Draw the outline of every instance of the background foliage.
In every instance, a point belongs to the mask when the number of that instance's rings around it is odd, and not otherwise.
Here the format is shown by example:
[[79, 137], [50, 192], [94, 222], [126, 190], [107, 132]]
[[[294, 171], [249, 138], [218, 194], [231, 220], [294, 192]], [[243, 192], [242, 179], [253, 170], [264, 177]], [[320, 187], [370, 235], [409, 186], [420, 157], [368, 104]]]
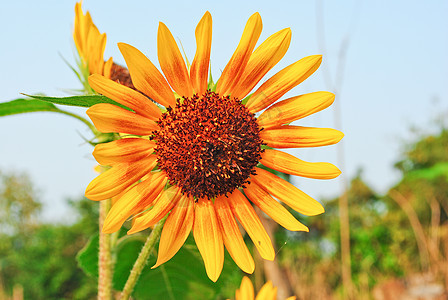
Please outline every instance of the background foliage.
[[[435, 282], [445, 285], [447, 281], [448, 209], [448, 129], [442, 128], [438, 134], [420, 136], [416, 141], [405, 146], [405, 151], [395, 166], [402, 174], [401, 180], [384, 195], [379, 195], [363, 179], [362, 170], [352, 179], [347, 192], [350, 208], [352, 274], [357, 295], [374, 295], [374, 289], [390, 278], [405, 278], [412, 274], [431, 273]], [[69, 201], [77, 220], [72, 224], [48, 224], [40, 222], [39, 215], [42, 206], [36, 189], [25, 174], [11, 173], [0, 173], [0, 296], [12, 295], [14, 287], [21, 286], [26, 299], [94, 299], [96, 295], [97, 227], [97, 203], [84, 198]], [[303, 299], [326, 298], [338, 298], [341, 288], [340, 265], [340, 246], [337, 199], [326, 199], [325, 203], [326, 213], [317, 217], [307, 218], [303, 221], [310, 227], [310, 233], [291, 232], [275, 227], [275, 239], [279, 264], [297, 295]], [[243, 275], [230, 258], [226, 257], [224, 270], [218, 282], [214, 284], [206, 277], [202, 261], [194, 244], [190, 239], [179, 253], [169, 262], [154, 270], [149, 270], [155, 259], [153, 255], [142, 275], [134, 293], [135, 299], [156, 299], [167, 295], [172, 299], [193, 299], [199, 295], [201, 299], [221, 299], [232, 297]], [[144, 235], [126, 236], [124, 229], [118, 238], [118, 250], [114, 253], [115, 269], [114, 288], [120, 291], [144, 240]]]

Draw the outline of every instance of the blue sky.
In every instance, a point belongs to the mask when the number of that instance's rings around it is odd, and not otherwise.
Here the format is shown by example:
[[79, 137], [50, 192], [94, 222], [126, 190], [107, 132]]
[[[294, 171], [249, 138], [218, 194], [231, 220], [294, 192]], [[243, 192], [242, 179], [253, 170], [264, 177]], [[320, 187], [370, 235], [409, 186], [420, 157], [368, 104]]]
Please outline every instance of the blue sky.
[[[169, 27], [176, 39], [181, 41], [188, 56], [192, 59], [195, 49], [194, 28], [204, 12], [209, 9], [213, 17], [212, 71], [216, 79], [237, 45], [246, 21], [257, 10], [263, 19], [263, 31], [259, 43], [273, 33], [289, 26], [293, 34], [290, 48], [284, 58], [266, 78], [288, 65], [307, 55], [324, 54], [322, 67], [306, 81], [285, 96], [289, 96], [321, 90], [335, 91], [324, 78], [329, 75], [333, 80], [344, 75], [343, 85], [336, 95], [342, 118], [343, 143], [345, 162], [344, 175], [349, 178], [354, 175], [359, 167], [363, 167], [365, 179], [380, 192], [384, 192], [400, 178], [392, 166], [403, 149], [403, 142], [412, 138], [409, 130], [413, 125], [430, 132], [434, 127], [431, 120], [448, 111], [448, 1], [321, 1], [325, 40], [325, 53], [320, 46], [316, 18], [318, 5], [313, 1], [216, 1], [160, 2], [138, 1], [85, 1], [83, 7], [91, 12], [94, 21], [102, 32], [107, 32], [106, 57], [113, 56], [115, 62], [123, 64], [123, 60], [116, 46], [117, 42], [126, 42], [138, 48], [157, 64], [156, 49], [157, 22], [162, 21]], [[21, 97], [19, 93], [44, 93], [48, 95], [64, 96], [64, 89], [80, 88], [79, 83], [58, 54], [74, 64], [72, 35], [75, 1], [43, 1], [33, 2], [9, 1], [2, 4], [0, 13], [1, 41], [0, 54], [1, 102]], [[17, 170], [29, 173], [46, 205], [45, 215], [49, 220], [67, 221], [65, 198], [78, 198], [95, 174], [91, 147], [83, 142], [81, 135], [89, 137], [89, 132], [81, 122], [53, 113], [35, 113], [0, 118], [2, 137], [0, 144], [0, 170], [7, 171]], [[334, 196], [340, 192], [340, 179], [325, 181], [295, 178], [294, 182], [307, 193], [317, 198]], [[336, 145], [319, 149], [301, 149], [290, 152], [308, 161], [327, 161], [337, 164]], [[305, 126], [334, 127], [335, 105], [326, 110], [296, 123]], [[344, 74], [336, 74], [341, 43], [345, 38], [349, 41]], [[70, 110], [83, 114], [82, 108]]]

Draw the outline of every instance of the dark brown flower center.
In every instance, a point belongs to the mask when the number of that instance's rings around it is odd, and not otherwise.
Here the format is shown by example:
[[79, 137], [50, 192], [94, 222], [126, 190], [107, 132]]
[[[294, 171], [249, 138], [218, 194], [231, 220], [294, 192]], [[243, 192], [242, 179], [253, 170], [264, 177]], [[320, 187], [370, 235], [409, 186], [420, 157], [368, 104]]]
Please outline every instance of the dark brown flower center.
[[199, 198], [206, 198], [211, 199], [219, 195], [226, 195], [239, 187], [243, 187], [251, 174], [255, 174], [254, 168], [260, 159], [262, 141], [259, 135], [260, 129], [253, 114], [251, 114], [239, 100], [228, 97], [221, 97], [216, 93], [208, 91], [201, 98], [196, 95], [190, 98], [178, 99], [175, 109], [169, 107], [159, 120], [160, 130], [154, 132], [154, 139], [157, 143], [157, 151], [159, 167], [166, 172], [171, 184], [179, 186], [183, 193]]
[[115, 63], [113, 63], [111, 67], [111, 70], [110, 79], [116, 82], [133, 89], [136, 90], [132, 82], [129, 70], [126, 68], [122, 66]]

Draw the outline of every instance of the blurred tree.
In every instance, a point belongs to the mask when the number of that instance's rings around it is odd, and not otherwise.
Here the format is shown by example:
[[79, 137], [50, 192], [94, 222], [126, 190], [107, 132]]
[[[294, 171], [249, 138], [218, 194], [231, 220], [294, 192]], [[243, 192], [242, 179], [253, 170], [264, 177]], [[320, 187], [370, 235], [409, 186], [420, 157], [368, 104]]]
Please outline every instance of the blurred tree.
[[407, 172], [429, 168], [441, 162], [448, 162], [448, 129], [443, 127], [438, 135], [432, 135], [420, 136], [417, 142], [407, 145], [404, 159], [401, 160], [395, 164], [396, 168], [400, 170], [405, 176]]
[[87, 277], [77, 266], [76, 260], [74, 259], [78, 251], [84, 246], [86, 239], [76, 226], [69, 226], [50, 224], [45, 224], [40, 226], [34, 231], [32, 236], [23, 237], [23, 243], [17, 244], [18, 238], [14, 236], [10, 238], [11, 245], [8, 252], [2, 259], [3, 266], [2, 271], [3, 281], [6, 287], [11, 287], [17, 284], [23, 285], [25, 299], [93, 299], [96, 295], [96, 285], [95, 280]]
[[[395, 165], [402, 173], [402, 179], [384, 196], [380, 196], [367, 185], [362, 178], [362, 172], [353, 178], [347, 191], [347, 196], [350, 207], [350, 237], [353, 280], [356, 286], [358, 299], [368, 299], [374, 285], [388, 278], [407, 276], [415, 272], [428, 271], [437, 278], [445, 280], [445, 287], [448, 285], [448, 131], [444, 128], [436, 135], [422, 135], [414, 142], [407, 145], [400, 161]], [[327, 298], [340, 294], [342, 282], [340, 271], [340, 246], [337, 198], [325, 202], [325, 215], [306, 219], [306, 223], [310, 228], [310, 234], [292, 233], [279, 229], [276, 234], [278, 246], [285, 243], [279, 254], [283, 265], [293, 279], [296, 292], [302, 299]]]
[[37, 194], [29, 178], [26, 174], [4, 174], [0, 171], [0, 233], [8, 234], [23, 233], [37, 225], [37, 217], [41, 209], [42, 205], [38, 199]]
[[[325, 202], [326, 214], [306, 219], [306, 223], [310, 228], [310, 233], [305, 235], [298, 233], [291, 234], [286, 231], [281, 230], [277, 232], [277, 242], [288, 241], [279, 253], [282, 263], [295, 278], [294, 283], [296, 294], [302, 299], [329, 299], [336, 291], [341, 292], [342, 284], [342, 278], [340, 272], [340, 246], [338, 212], [338, 197]], [[397, 256], [389, 249], [393, 243], [391, 229], [384, 221], [387, 214], [387, 207], [382, 198], [375, 193], [362, 179], [362, 171], [357, 176], [351, 180], [347, 195], [350, 206], [350, 237], [352, 264], [352, 274], [354, 283], [357, 289], [358, 296], [368, 295], [376, 282], [383, 276], [394, 276], [401, 275], [402, 271], [399, 266]]]
[[[401, 264], [409, 272], [426, 271], [438, 277], [444, 278], [446, 287], [448, 284], [448, 131], [445, 127], [438, 134], [421, 136], [416, 143], [408, 145], [405, 153], [405, 157], [394, 166], [402, 172], [402, 180], [390, 190], [385, 198], [388, 202], [389, 217], [388, 224], [400, 224], [400, 229], [394, 230], [395, 250], [396, 254], [401, 253]], [[417, 265], [415, 260], [416, 256], [420, 258]]]
[[[362, 172], [359, 172], [357, 176], [351, 181], [347, 194], [350, 206], [350, 225], [352, 268], [353, 280], [361, 294], [367, 294], [380, 276], [395, 276], [403, 274], [398, 265], [397, 257], [391, 252], [390, 247], [393, 242], [392, 237], [392, 233], [393, 229], [384, 222], [387, 215], [387, 209], [384, 200], [373, 191], [362, 179]], [[325, 236], [336, 245], [336, 251], [340, 252], [337, 223], [336, 218], [328, 217], [327, 215], [325, 228], [327, 229]], [[328, 202], [326, 206], [328, 210], [337, 215], [337, 198]], [[339, 257], [339, 253], [335, 258]]]
[[73, 208], [73, 213], [78, 214], [77, 222], [69, 225], [57, 224], [44, 224], [39, 221], [39, 213], [42, 205], [37, 199], [35, 190], [28, 176], [21, 174], [2, 174], [0, 176], [0, 269], [0, 279], [3, 295], [12, 295], [13, 288], [19, 286], [23, 287], [24, 299], [96, 299], [96, 284], [95, 280], [86, 276], [82, 270], [78, 268], [75, 257], [78, 252], [85, 244], [90, 236], [97, 231], [97, 223], [98, 218], [95, 214], [95, 203], [84, 198], [77, 201], [70, 201]]

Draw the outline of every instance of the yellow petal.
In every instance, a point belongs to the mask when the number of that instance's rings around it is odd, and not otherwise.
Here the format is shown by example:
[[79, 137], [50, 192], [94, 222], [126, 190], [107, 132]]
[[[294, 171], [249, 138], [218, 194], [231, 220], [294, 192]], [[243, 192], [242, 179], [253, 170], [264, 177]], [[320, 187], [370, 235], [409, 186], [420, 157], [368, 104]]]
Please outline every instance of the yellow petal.
[[92, 24], [89, 29], [87, 41], [87, 48], [88, 62], [89, 70], [90, 74], [102, 74], [103, 70], [104, 62], [103, 57], [106, 44], [106, 34], [101, 34], [97, 28], [97, 27]]
[[221, 196], [215, 199], [215, 208], [217, 216], [222, 232], [224, 244], [232, 258], [235, 262], [244, 272], [249, 274], [253, 273], [255, 266], [254, 261], [242, 237], [235, 219], [227, 200], [226, 196]]
[[262, 113], [257, 119], [261, 127], [268, 128], [286, 124], [305, 117], [325, 109], [333, 103], [335, 96], [334, 94], [327, 92], [316, 92], [294, 97], [281, 101], [275, 104]]
[[140, 115], [146, 117], [151, 120], [158, 120], [161, 115], [160, 109], [150, 100], [145, 96], [138, 92], [128, 87], [106, 78], [106, 77], [96, 74], [89, 76], [89, 83], [92, 88], [97, 92], [125, 106], [130, 108]]
[[265, 213], [269, 216], [275, 221], [282, 226], [289, 230], [294, 231], [304, 231], [308, 232], [309, 230], [306, 226], [301, 223], [291, 214], [278, 202], [274, 199], [253, 180], [244, 190], [247, 197]]
[[167, 181], [166, 176], [161, 172], [156, 172], [141, 182], [127, 190], [125, 194], [121, 196], [111, 208], [104, 222], [102, 231], [105, 233], [113, 233], [120, 229], [123, 223], [132, 215], [154, 201], [162, 191]]
[[112, 104], [104, 103], [100, 103], [89, 108], [86, 113], [87, 113], [97, 129], [101, 132], [106, 133], [117, 132], [143, 136], [152, 134], [153, 131], [158, 129], [157, 123], [147, 118]]
[[83, 3], [79, 2], [75, 4], [75, 15], [74, 26], [73, 37], [77, 50], [80, 55], [81, 56], [83, 45], [82, 40], [83, 42], [83, 40], [82, 36], [84, 31], [83, 26], [82, 18], [84, 17], [81, 6], [82, 4]]
[[86, 189], [85, 196], [91, 200], [104, 200], [112, 197], [120, 193], [152, 170], [157, 163], [155, 154], [142, 160], [128, 164], [125, 163], [121, 164], [117, 164], [110, 169], [96, 177], [88, 186]]
[[124, 43], [118, 43], [118, 46], [126, 62], [131, 76], [133, 85], [140, 91], [155, 101], [167, 107], [170, 106], [174, 107], [176, 102], [174, 95], [171, 89], [163, 76], [159, 71], [145, 55], [132, 46]]
[[204, 262], [207, 275], [214, 282], [216, 282], [220, 275], [223, 267], [224, 257], [224, 251], [222, 234], [218, 222], [213, 204], [210, 200], [203, 199], [199, 199], [196, 205], [195, 212], [195, 216], [193, 228], [193, 235], [198, 248]]
[[84, 15], [82, 8], [82, 4], [83, 3], [79, 2], [75, 4], [75, 14], [74, 31], [73, 35], [75, 43], [75, 45], [82, 60], [87, 61], [87, 39], [89, 30], [92, 25], [94, 26], [89, 12]]
[[211, 46], [212, 36], [212, 18], [210, 12], [207, 11], [201, 19], [197, 26], [195, 31], [196, 41], [196, 45], [197, 47], [195, 56], [191, 65], [190, 72], [190, 76], [191, 82], [196, 93], [200, 95], [204, 94], [207, 90], [208, 74], [210, 59]]
[[180, 191], [177, 187], [173, 186], [163, 191], [155, 201], [155, 203], [152, 209], [144, 213], [140, 216], [136, 218], [131, 229], [126, 233], [131, 234], [143, 230], [149, 227], [154, 225], [162, 219], [177, 203], [180, 198]]
[[285, 173], [309, 178], [322, 179], [330, 179], [335, 178], [341, 174], [341, 172], [337, 167], [332, 164], [324, 162], [320, 162], [314, 163], [301, 160], [290, 154], [281, 151], [270, 149], [265, 149], [265, 151], [261, 154], [262, 158], [259, 162], [272, 169]]
[[285, 125], [264, 130], [260, 132], [260, 136], [267, 145], [274, 148], [292, 148], [315, 147], [330, 145], [338, 143], [343, 138], [344, 134], [338, 130], [327, 128], [319, 128]]
[[255, 86], [263, 77], [271, 69], [282, 59], [290, 45], [291, 35], [291, 30], [288, 27], [272, 35], [268, 38], [258, 47], [255, 50], [252, 54], [238, 84], [232, 89], [232, 97], [235, 97], [239, 99], [243, 99]]
[[276, 101], [287, 92], [302, 82], [317, 70], [321, 63], [322, 59], [322, 55], [314, 55], [303, 58], [280, 71], [260, 86], [249, 99], [246, 106], [252, 114], [253, 113], [260, 111]]
[[[136, 185], [136, 183], [133, 183], [135, 184], [131, 184], [128, 188], [125, 189], [117, 195], [112, 197], [111, 198], [111, 206], [112, 206], [122, 198], [130, 189]], [[145, 176], [141, 178], [143, 179], [147, 176]], [[100, 167], [101, 169], [101, 166]]]
[[267, 192], [300, 213], [306, 215], [311, 216], [320, 214], [324, 212], [323, 206], [318, 202], [297, 188], [292, 184], [263, 169], [255, 168], [257, 175], [251, 176], [251, 180], [261, 187]]
[[172, 88], [181, 96], [191, 97], [193, 95], [193, 91], [190, 80], [188, 71], [183, 58], [171, 33], [164, 23], [160, 22], [159, 23], [157, 42], [158, 57], [161, 68]]
[[262, 287], [256, 297], [255, 300], [275, 300], [277, 295], [277, 287], [274, 287], [271, 281], [267, 281]]
[[228, 202], [231, 206], [232, 212], [237, 218], [240, 223], [244, 228], [247, 232], [255, 245], [261, 256], [265, 259], [273, 261], [275, 254], [271, 241], [262, 224], [255, 211], [246, 198], [240, 191], [236, 189], [229, 197], [229, 201]]
[[98, 163], [105, 166], [110, 165], [117, 163], [128, 163], [133, 161], [137, 161], [150, 155], [154, 152], [155, 143], [150, 141], [146, 139], [138, 138], [127, 138], [105, 143], [96, 145], [93, 154]]
[[233, 87], [240, 82], [240, 79], [249, 60], [253, 50], [254, 49], [262, 30], [262, 21], [258, 12], [252, 15], [247, 22], [240, 41], [237, 48], [222, 73], [217, 85], [217, 91], [220, 95], [225, 96], [231, 94]]
[[237, 291], [236, 296], [236, 300], [253, 300], [254, 298], [254, 290], [253, 285], [250, 279], [246, 276], [244, 276], [241, 283], [240, 287]]
[[173, 209], [167, 219], [163, 227], [159, 245], [158, 258], [156, 264], [151, 268], [155, 268], [172, 258], [182, 246], [187, 238], [192, 228], [194, 220], [194, 200], [190, 197], [186, 196], [182, 196], [177, 205]]
[[111, 74], [112, 64], [113, 66], [113, 60], [111, 56], [105, 63], [104, 65], [103, 74], [106, 78], [110, 78]]

